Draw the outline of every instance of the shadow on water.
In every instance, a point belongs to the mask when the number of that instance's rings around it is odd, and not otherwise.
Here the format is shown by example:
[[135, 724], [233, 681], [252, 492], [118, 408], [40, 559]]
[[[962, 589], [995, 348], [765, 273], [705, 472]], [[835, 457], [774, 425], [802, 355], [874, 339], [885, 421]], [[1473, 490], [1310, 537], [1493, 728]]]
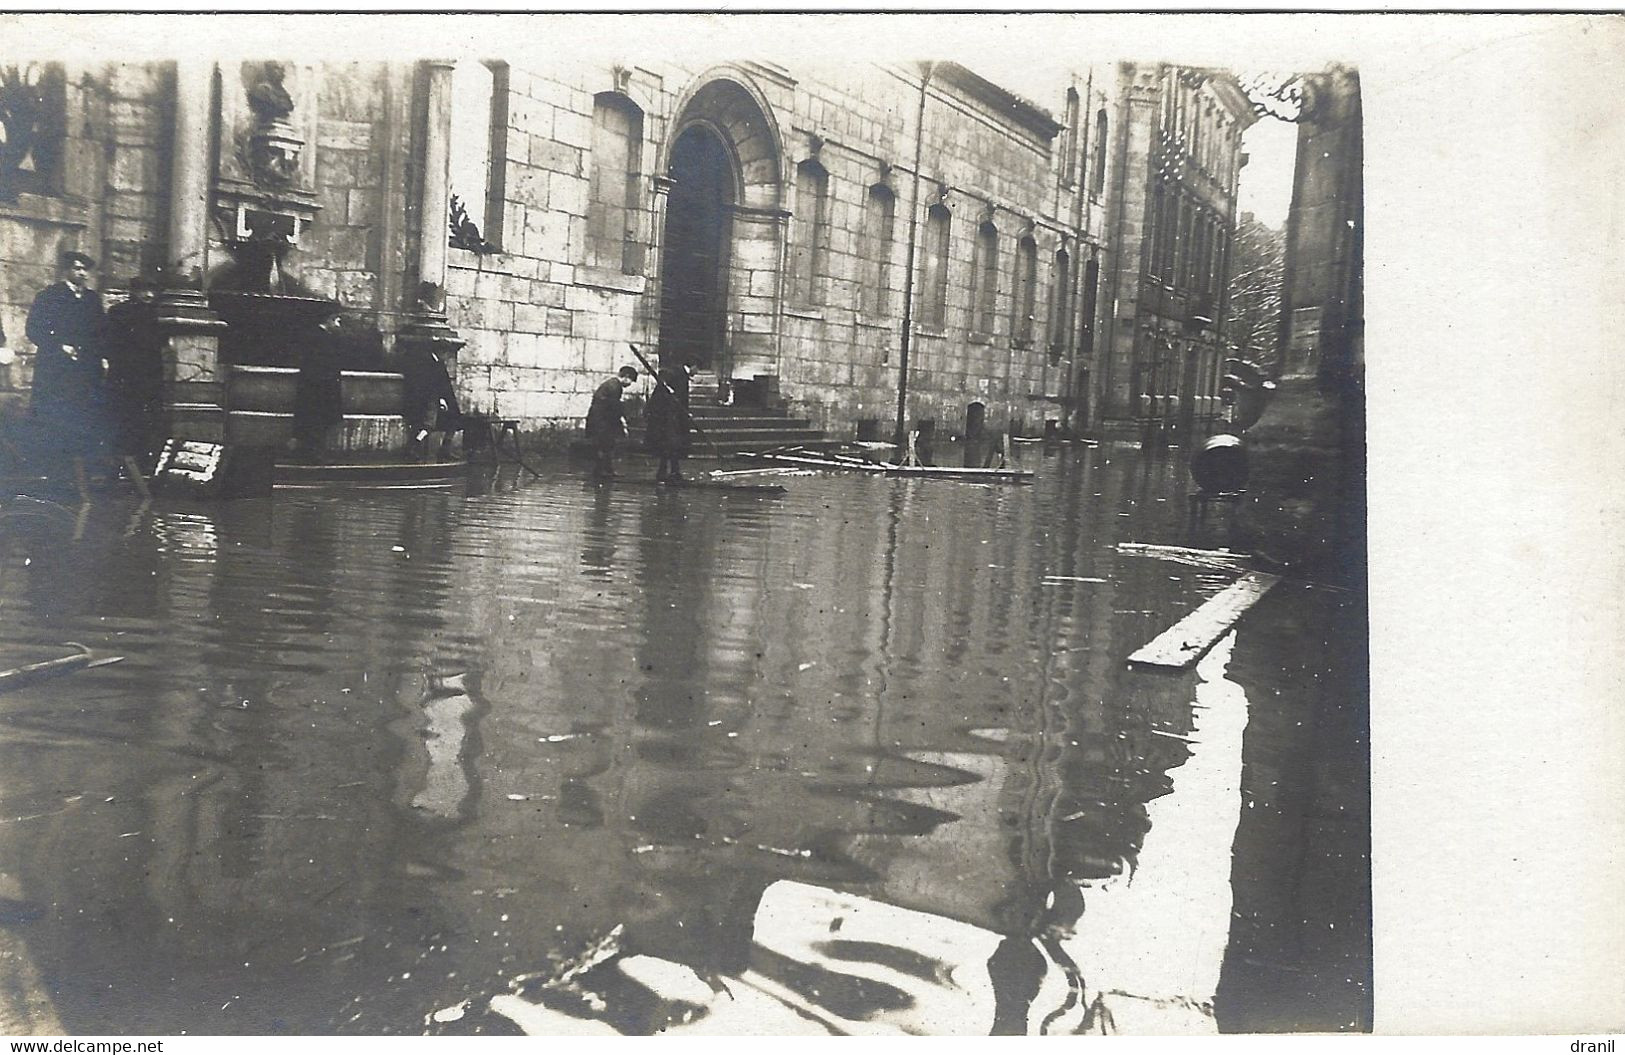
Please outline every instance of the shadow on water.
[[[1213, 572], [1117, 552], [1118, 541], [1213, 545], [1223, 524], [1188, 528], [1179, 460], [1106, 445], [1095, 451], [1022, 452], [1040, 471], [1030, 488], [835, 476], [797, 478], [787, 497], [590, 485], [556, 470], [540, 481], [489, 473], [465, 494], [307, 495], [197, 507], [97, 511], [73, 542], [73, 523], [35, 516], [0, 535], [0, 655], [26, 662], [72, 639], [128, 661], [0, 698], [0, 902], [68, 1032], [367, 1033], [562, 1031], [1129, 1032], [1359, 1027], [1370, 973], [1362, 775], [1349, 744], [1364, 745], [1363, 688], [1352, 667], [1314, 667], [1343, 624], [1306, 622], [1319, 594], [1284, 591], [1191, 674], [1165, 678], [1124, 671], [1121, 658], [1226, 583]], [[1304, 941], [1303, 918], [1336, 925], [1339, 941]]]

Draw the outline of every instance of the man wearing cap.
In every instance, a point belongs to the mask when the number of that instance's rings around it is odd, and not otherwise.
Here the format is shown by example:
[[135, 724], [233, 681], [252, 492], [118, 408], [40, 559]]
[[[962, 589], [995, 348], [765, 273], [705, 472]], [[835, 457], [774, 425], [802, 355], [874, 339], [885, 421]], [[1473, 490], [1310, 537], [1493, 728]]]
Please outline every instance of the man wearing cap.
[[623, 390], [636, 382], [638, 375], [636, 368], [629, 365], [621, 368], [616, 376], [605, 381], [595, 390], [586, 418], [585, 427], [587, 438], [593, 445], [595, 457], [595, 476], [601, 479], [612, 478], [617, 475], [614, 469], [614, 451], [617, 440], [626, 434], [621, 402]]
[[34, 300], [24, 330], [38, 350], [34, 368], [31, 402], [34, 415], [78, 431], [82, 438], [94, 442], [106, 431], [101, 418], [100, 394], [104, 365], [101, 346], [104, 317], [100, 293], [88, 286], [89, 273], [95, 266], [95, 260], [82, 252], [67, 251], [59, 259], [59, 281], [41, 290]]

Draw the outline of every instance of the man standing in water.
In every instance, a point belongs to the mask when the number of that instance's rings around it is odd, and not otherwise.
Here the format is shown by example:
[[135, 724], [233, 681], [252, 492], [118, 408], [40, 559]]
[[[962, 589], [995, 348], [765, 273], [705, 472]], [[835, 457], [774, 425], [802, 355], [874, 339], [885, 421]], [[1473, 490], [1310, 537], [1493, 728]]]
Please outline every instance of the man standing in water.
[[605, 381], [595, 390], [586, 419], [586, 434], [594, 448], [595, 458], [594, 474], [597, 479], [615, 478], [614, 461], [614, 450], [617, 440], [626, 433], [621, 407], [622, 391], [637, 381], [638, 371], [632, 366], [623, 366], [616, 376]]
[[107, 434], [107, 423], [102, 420], [101, 392], [104, 364], [101, 347], [104, 316], [101, 295], [87, 285], [90, 271], [95, 267], [95, 260], [82, 252], [66, 251], [59, 257], [59, 281], [41, 290], [32, 304], [25, 331], [38, 350], [34, 368], [31, 404], [35, 418], [73, 434], [74, 447], [93, 447]]
[[329, 431], [343, 420], [341, 371], [342, 367], [343, 341], [340, 311], [335, 307], [322, 320], [301, 346], [293, 416], [293, 436], [291, 442], [295, 458], [306, 463], [320, 464], [326, 460], [326, 443]]
[[657, 377], [657, 384], [649, 398], [645, 415], [645, 445], [659, 460], [656, 481], [679, 485], [684, 482], [680, 469], [680, 461], [689, 448], [689, 415], [688, 411], [689, 367], [673, 365], [660, 367]]
[[131, 280], [129, 298], [107, 311], [107, 331], [108, 372], [106, 386], [121, 454], [132, 455], [148, 466], [163, 441], [160, 431], [162, 406], [163, 362], [163, 338], [157, 326], [156, 283], [142, 275]]

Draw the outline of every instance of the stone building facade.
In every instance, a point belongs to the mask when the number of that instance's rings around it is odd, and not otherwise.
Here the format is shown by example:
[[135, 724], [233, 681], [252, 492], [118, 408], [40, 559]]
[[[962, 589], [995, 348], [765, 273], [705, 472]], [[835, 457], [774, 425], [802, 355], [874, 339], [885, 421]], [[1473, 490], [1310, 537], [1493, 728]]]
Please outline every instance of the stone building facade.
[[[164, 268], [163, 323], [169, 333], [168, 402], [175, 434], [269, 444], [285, 434], [299, 334], [332, 300], [381, 333], [388, 347], [422, 341], [456, 359], [456, 385], [467, 407], [541, 428], [575, 428], [598, 381], [630, 359], [629, 342], [733, 384], [738, 399], [783, 399], [839, 439], [928, 419], [952, 433], [979, 419], [989, 428], [1087, 427], [1096, 343], [1111, 308], [1097, 277], [1110, 272], [1108, 194], [1121, 192], [1116, 72], [1081, 68], [1057, 86], [1053, 112], [953, 63], [875, 63], [796, 69], [761, 62], [606, 64], [550, 56], [545, 64], [514, 61], [51, 63], [4, 67], [5, 80], [36, 103], [25, 134], [35, 145], [23, 161], [8, 153], [0, 218], [0, 319], [21, 359], [14, 380], [26, 388], [31, 350], [21, 338], [28, 305], [63, 248], [83, 249], [102, 259], [101, 285], [115, 301], [135, 275]], [[401, 443], [396, 376], [373, 368], [345, 375], [346, 446], [387, 448]]]
[[1110, 321], [1109, 347], [1100, 366], [1103, 417], [1184, 431], [1219, 412], [1219, 383], [1226, 351], [1223, 328], [1231, 240], [1237, 218], [1235, 205], [1242, 155], [1242, 133], [1258, 119], [1240, 86], [1227, 73], [1174, 65], [1124, 63], [1119, 65], [1117, 91], [1123, 115], [1114, 145], [1118, 177], [1112, 193], [1113, 228], [1108, 236], [1118, 253], [1111, 283], [1117, 309]]

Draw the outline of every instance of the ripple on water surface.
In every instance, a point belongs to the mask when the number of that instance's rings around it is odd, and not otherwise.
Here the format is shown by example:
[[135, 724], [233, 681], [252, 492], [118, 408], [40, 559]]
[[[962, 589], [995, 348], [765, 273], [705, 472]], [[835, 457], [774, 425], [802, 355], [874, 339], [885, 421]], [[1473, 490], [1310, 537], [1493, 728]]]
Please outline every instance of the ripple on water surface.
[[[771, 906], [857, 899], [966, 934], [1030, 935], [1072, 927], [1076, 891], [1128, 875], [1156, 832], [1210, 823], [1213, 795], [1232, 796], [1240, 741], [1227, 732], [1204, 767], [1195, 677], [1128, 677], [1120, 658], [1229, 580], [1221, 574], [1118, 553], [1119, 541], [1213, 544], [1186, 532], [1177, 466], [1116, 452], [1044, 458], [1035, 485], [987, 487], [839, 475], [791, 478], [786, 496], [596, 486], [563, 473], [470, 495], [409, 491], [345, 497], [308, 494], [151, 512], [96, 511], [75, 541], [73, 523], [40, 518], [0, 536], [0, 650], [17, 658], [72, 639], [128, 661], [0, 698], [5, 804], [0, 840], [23, 901], [40, 906], [26, 939], [69, 1032], [120, 1032], [133, 1020], [162, 1032], [418, 1032], [427, 1013], [503, 992], [518, 977], [562, 971], [608, 940], [654, 978], [669, 961], [709, 978], [761, 969], [782, 997], [811, 983], [751, 934]], [[896, 932], [891, 953], [861, 942], [820, 952], [827, 971], [880, 955], [891, 986], [931, 943]], [[1166, 873], [1229, 877], [1228, 854], [1193, 838], [1158, 849]], [[1207, 960], [1224, 954], [1224, 924], [1209, 898], [1178, 904]], [[611, 1018], [624, 1028], [660, 1023], [625, 991]], [[882, 990], [876, 974], [839, 1009], [856, 1016]], [[1206, 974], [1184, 996], [1212, 1002]], [[1132, 904], [1111, 918], [1132, 932]]]

